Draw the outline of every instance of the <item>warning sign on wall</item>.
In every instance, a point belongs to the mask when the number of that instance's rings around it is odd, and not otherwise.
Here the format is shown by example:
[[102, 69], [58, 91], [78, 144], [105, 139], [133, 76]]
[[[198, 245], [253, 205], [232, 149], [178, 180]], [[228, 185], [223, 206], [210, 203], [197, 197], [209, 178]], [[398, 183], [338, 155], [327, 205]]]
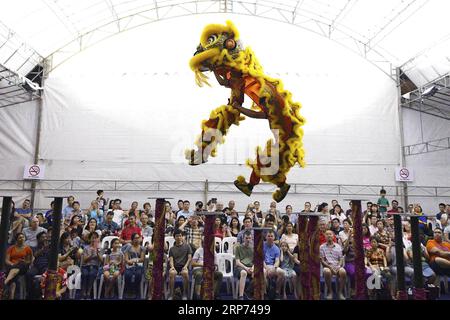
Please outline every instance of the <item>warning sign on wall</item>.
[[30, 165], [26, 165], [24, 169], [24, 172], [23, 179], [44, 179], [45, 167], [45, 165], [32, 164]]
[[411, 168], [401, 167], [398, 168], [397, 167], [395, 173], [396, 177], [396, 181], [405, 182], [411, 182], [414, 180], [414, 176], [413, 171]]

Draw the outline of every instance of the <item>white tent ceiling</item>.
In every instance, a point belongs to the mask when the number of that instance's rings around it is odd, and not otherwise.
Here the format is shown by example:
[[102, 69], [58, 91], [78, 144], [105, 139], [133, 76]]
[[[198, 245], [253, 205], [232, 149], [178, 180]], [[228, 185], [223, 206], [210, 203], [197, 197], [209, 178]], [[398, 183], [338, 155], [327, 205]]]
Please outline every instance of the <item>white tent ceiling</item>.
[[233, 1], [201, 0], [167, 0], [163, 1], [151, 0], [15, 0], [3, 5], [0, 14], [0, 19], [9, 29], [0, 25], [0, 64], [13, 53], [20, 58], [9, 59], [7, 66], [12, 69], [27, 73], [32, 67], [32, 61], [39, 57], [51, 57], [51, 64], [53, 68], [84, 49], [106, 38], [135, 27], [159, 20], [194, 14], [223, 13], [250, 15], [285, 22], [306, 29], [337, 42], [358, 53], [377, 66], [388, 75], [392, 75], [393, 68], [403, 66], [409, 77], [419, 86], [427, 83], [450, 71], [450, 31], [448, 25], [449, 2], [436, 0], [286, 0], [274, 1], [252, 0]]

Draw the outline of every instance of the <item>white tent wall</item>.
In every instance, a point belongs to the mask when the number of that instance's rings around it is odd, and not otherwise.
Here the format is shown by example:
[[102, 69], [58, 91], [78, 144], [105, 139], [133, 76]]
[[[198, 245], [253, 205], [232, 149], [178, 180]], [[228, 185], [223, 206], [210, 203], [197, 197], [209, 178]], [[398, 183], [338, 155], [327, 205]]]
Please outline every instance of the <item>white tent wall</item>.
[[[23, 176], [24, 166], [34, 162], [34, 156], [36, 140], [36, 133], [38, 106], [39, 102], [37, 100], [15, 105], [3, 108], [0, 108], [0, 180], [22, 180]], [[11, 195], [18, 206], [26, 198], [30, 196], [30, 192], [15, 190], [7, 190], [8, 188], [17, 189], [16, 181], [12, 187], [6, 183], [1, 183], [1, 195]]]
[[[423, 186], [450, 187], [450, 149], [445, 150], [414, 155], [406, 156], [406, 166], [414, 169], [414, 181], [407, 184], [410, 186]], [[408, 109], [403, 109], [403, 119], [404, 127], [405, 145], [411, 145], [438, 139], [443, 138], [450, 137], [450, 121]], [[427, 213], [434, 213], [438, 212], [438, 204], [441, 202], [446, 203], [450, 203], [450, 194], [448, 197], [436, 198], [417, 197], [409, 196], [410, 203], [420, 203]]]
[[[264, 144], [271, 134], [266, 121], [247, 119], [230, 131], [225, 144], [218, 149], [218, 156], [207, 164], [196, 167], [187, 166], [183, 154], [185, 149], [193, 146], [193, 141], [199, 133], [201, 119], [206, 119], [211, 110], [226, 102], [230, 91], [211, 81], [213, 88], [199, 88], [195, 86], [194, 77], [187, 64], [195, 49], [203, 26], [210, 22], [223, 23], [230, 16], [218, 15], [179, 18], [150, 25], [116, 36], [85, 51], [51, 73], [45, 84], [41, 158], [46, 165], [47, 178], [65, 180], [87, 179], [186, 181], [233, 181], [239, 173], [247, 177], [251, 170], [243, 164], [247, 158], [254, 158], [255, 146]], [[293, 168], [289, 174], [288, 182], [299, 183], [394, 185], [394, 168], [399, 165], [399, 136], [397, 106], [397, 93], [395, 82], [363, 59], [334, 43], [302, 29], [275, 22], [267, 24], [266, 20], [233, 15], [233, 20], [240, 30], [243, 43], [252, 47], [264, 68], [272, 77], [281, 78], [286, 87], [303, 106], [301, 112], [307, 120], [304, 139], [307, 168]], [[246, 204], [249, 200], [244, 196], [241, 201]], [[283, 203], [290, 201], [290, 194]]]

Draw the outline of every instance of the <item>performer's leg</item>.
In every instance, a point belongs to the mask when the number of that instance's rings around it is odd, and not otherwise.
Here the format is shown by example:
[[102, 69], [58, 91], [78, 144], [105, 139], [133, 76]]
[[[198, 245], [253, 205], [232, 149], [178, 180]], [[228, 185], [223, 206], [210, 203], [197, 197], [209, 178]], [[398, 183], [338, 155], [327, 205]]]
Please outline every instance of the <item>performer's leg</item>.
[[239, 176], [234, 182], [235, 186], [242, 192], [248, 196], [250, 196], [255, 185], [259, 184], [260, 180], [261, 179], [257, 173], [253, 170], [251, 175], [250, 177], [250, 181], [248, 184], [243, 176]]

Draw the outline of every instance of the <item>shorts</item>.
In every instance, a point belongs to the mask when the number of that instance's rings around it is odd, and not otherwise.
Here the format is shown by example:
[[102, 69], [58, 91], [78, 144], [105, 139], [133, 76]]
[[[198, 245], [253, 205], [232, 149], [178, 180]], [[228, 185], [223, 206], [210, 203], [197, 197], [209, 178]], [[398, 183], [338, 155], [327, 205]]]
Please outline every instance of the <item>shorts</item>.
[[13, 269], [19, 269], [19, 273], [16, 276], [16, 277], [24, 275], [28, 272], [29, 268], [29, 265], [25, 263], [20, 263], [14, 266], [8, 266], [7, 270], [8, 272]]
[[450, 276], [450, 269], [445, 269], [441, 267], [434, 261], [433, 261], [429, 263], [429, 264], [432, 270], [438, 275], [443, 275]]
[[284, 273], [285, 278], [288, 279], [294, 278], [296, 276], [296, 272], [292, 269], [282, 269]]

